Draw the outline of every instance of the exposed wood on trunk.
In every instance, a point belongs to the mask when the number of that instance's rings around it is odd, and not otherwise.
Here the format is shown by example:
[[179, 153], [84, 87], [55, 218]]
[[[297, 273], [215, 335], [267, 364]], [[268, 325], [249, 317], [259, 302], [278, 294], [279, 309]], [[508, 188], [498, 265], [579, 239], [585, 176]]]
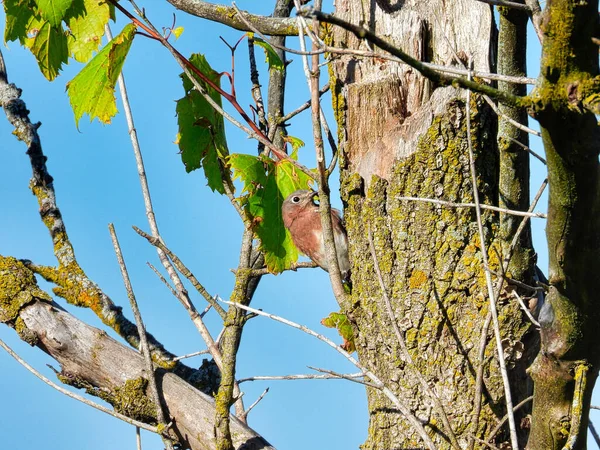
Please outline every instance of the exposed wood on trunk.
[[[483, 439], [493, 424], [505, 414], [502, 385], [492, 341], [486, 347], [484, 398], [479, 429], [473, 430], [471, 424], [481, 327], [489, 310], [473, 210], [449, 210], [426, 204], [396, 200], [401, 196], [434, 198], [458, 202], [472, 202], [472, 191], [468, 164], [464, 93], [451, 87], [437, 88], [409, 67], [374, 59], [356, 61], [345, 55], [332, 63], [332, 90], [342, 149], [342, 198], [347, 204], [345, 213], [351, 245], [353, 293], [351, 304], [342, 305], [355, 325], [357, 347], [361, 361], [385, 379], [391, 389], [407, 401], [418, 417], [426, 422], [439, 448], [449, 448], [448, 432], [404, 362], [381, 297], [368, 248], [367, 231], [372, 230], [378, 259], [391, 299], [395, 315], [415, 363], [442, 402], [462, 446], [471, 433]], [[374, 4], [390, 3], [337, 0], [337, 14], [347, 21], [363, 24], [411, 54], [423, 60], [446, 65], [458, 59], [465, 64], [471, 54], [476, 69], [489, 71], [493, 45], [490, 38], [495, 34], [490, 7], [472, 1], [435, 2], [400, 1], [390, 14]], [[497, 121], [495, 114], [479, 99], [471, 103], [472, 136], [478, 174], [478, 187], [482, 203], [498, 204], [498, 158], [496, 141]], [[370, 418], [369, 436], [363, 448], [372, 450], [422, 446], [415, 433], [404, 423], [380, 394], [368, 390]], [[526, 377], [521, 359], [523, 355], [521, 337], [530, 329], [517, 305], [502, 298], [498, 305], [507, 358], [514, 377]], [[499, 266], [498, 213], [483, 214], [491, 266]], [[365, 44], [343, 31], [333, 30], [333, 44], [363, 49]], [[506, 434], [496, 437], [495, 443], [506, 441]], [[523, 399], [519, 392], [514, 403]]]

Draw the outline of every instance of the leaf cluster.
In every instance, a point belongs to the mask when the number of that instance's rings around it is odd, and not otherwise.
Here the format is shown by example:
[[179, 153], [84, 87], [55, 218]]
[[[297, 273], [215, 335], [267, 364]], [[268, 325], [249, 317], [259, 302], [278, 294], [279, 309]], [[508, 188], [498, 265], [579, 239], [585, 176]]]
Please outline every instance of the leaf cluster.
[[69, 56], [80, 62], [87, 62], [100, 45], [105, 26], [110, 18], [114, 16], [114, 9], [106, 2], [101, 2], [97, 0], [4, 0], [3, 4], [6, 16], [6, 22], [4, 38], [5, 43], [18, 40], [20, 44], [29, 49], [36, 59], [41, 72], [50, 81], [57, 77], [63, 65], [67, 63]]

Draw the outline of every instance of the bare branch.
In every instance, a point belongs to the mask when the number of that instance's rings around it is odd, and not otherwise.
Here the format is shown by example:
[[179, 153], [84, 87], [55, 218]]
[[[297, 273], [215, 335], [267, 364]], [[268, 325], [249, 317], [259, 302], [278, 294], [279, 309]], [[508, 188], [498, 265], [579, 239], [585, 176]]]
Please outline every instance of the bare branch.
[[[490, 433], [486, 440], [486, 445], [494, 438], [508, 419], [508, 415], [505, 415], [496, 426]], [[533, 396], [530, 396], [523, 400], [513, 408], [513, 412], [515, 412], [533, 400]]]
[[312, 16], [314, 19], [333, 24], [341, 27], [353, 33], [360, 39], [365, 39], [393, 55], [399, 58], [407, 64], [417, 70], [424, 76], [432, 81], [441, 85], [454, 85], [480, 93], [485, 94], [506, 104], [517, 106], [527, 106], [530, 102], [529, 97], [521, 97], [507, 94], [492, 87], [472, 81], [471, 79], [462, 77], [452, 77], [441, 74], [414, 58], [364, 27], [352, 24], [343, 20], [338, 17], [309, 8], [304, 8], [298, 11], [299, 15], [307, 17]]
[[364, 378], [364, 373], [344, 374], [328, 374], [319, 375], [315, 374], [284, 375], [282, 376], [260, 376], [248, 377], [237, 380], [239, 384], [246, 382], [253, 381], [270, 381], [293, 380], [313, 380], [311, 379], [323, 380], [357, 378]]
[[249, 413], [265, 396], [269, 391], [269, 390], [268, 386], [263, 392], [257, 399], [257, 400], [250, 405], [246, 410], [243, 415], [243, 418], [246, 419]]
[[[541, 137], [541, 133], [526, 126], [503, 114], [499, 109], [490, 96], [484, 95], [484, 99], [489, 106], [493, 109], [496, 114], [506, 120], [514, 126], [519, 129], [535, 136]], [[514, 105], [517, 106], [524, 106], [522, 105]]]
[[211, 353], [207, 350], [201, 350], [203, 351], [199, 351], [176, 357], [172, 360], [176, 361], [184, 359], [207, 354]]
[[[325, 159], [324, 149], [321, 125], [319, 94], [319, 54], [313, 54], [310, 68], [307, 55], [302, 56], [303, 65], [311, 96], [311, 102], [313, 137], [315, 148], [318, 175], [316, 179], [319, 197], [319, 208], [322, 230], [324, 247], [329, 276], [335, 297], [340, 306], [346, 302], [347, 296], [343, 286], [335, 242], [332, 221], [330, 198], [330, 191], [328, 182], [329, 174]], [[305, 51], [304, 31], [305, 33], [304, 17], [298, 17], [300, 48]], [[319, 22], [314, 21], [315, 34], [319, 33]], [[314, 7], [320, 10], [321, 0], [315, 0]], [[294, 0], [298, 12], [301, 6], [298, 0]], [[317, 43], [313, 41], [313, 51], [318, 50]]]
[[137, 421], [126, 416], [111, 410], [101, 405], [91, 401], [83, 397], [64, 388], [48, 379], [17, 355], [7, 344], [0, 340], [0, 346], [18, 362], [29, 371], [45, 383], [63, 394], [79, 401], [100, 411], [110, 415], [130, 424], [154, 433], [158, 433], [158, 428], [142, 422]]
[[542, 11], [538, 0], [525, 0], [525, 3], [528, 7], [534, 29], [538, 38], [540, 42], [543, 42], [544, 36], [540, 26], [542, 15]]
[[528, 212], [511, 210], [483, 204], [477, 205], [474, 203], [458, 203], [435, 199], [415, 197], [396, 197], [400, 200], [411, 201], [416, 201], [437, 204], [450, 207], [463, 208], [463, 207], [470, 208], [476, 208], [478, 205], [481, 210], [489, 210], [517, 216], [539, 218], [547, 218], [546, 214], [539, 212]]
[[538, 321], [534, 318], [529, 310], [529, 309], [525, 304], [523, 300], [516, 291], [513, 291], [513, 295], [517, 300], [522, 309], [525, 313], [534, 326], [539, 329], [541, 326]]
[[512, 143], [513, 142], [518, 145], [537, 159], [545, 165], [547, 164], [545, 158], [544, 158], [532, 150], [531, 148], [517, 140], [513, 138], [509, 137]]
[[[162, 407], [161, 397], [159, 391], [154, 370], [154, 366], [148, 344], [145, 326], [143, 322], [133, 290], [117, 236], [113, 224], [109, 224], [109, 229], [114, 249], [121, 272], [134, 317], [136, 322], [140, 339], [140, 351], [144, 359], [150, 387], [151, 396], [156, 408], [157, 420], [161, 427], [165, 427], [167, 422], [165, 419], [165, 414]], [[173, 442], [168, 436], [162, 436], [163, 442], [168, 450], [173, 450]]]
[[[253, 31], [242, 21], [238, 17], [234, 8], [232, 7], [220, 4], [214, 4], [200, 0], [168, 0], [174, 7], [178, 9], [198, 17], [221, 23], [233, 28], [243, 31]], [[253, 14], [243, 11], [247, 21], [251, 22], [252, 26], [267, 35], [278, 36], [293, 36], [297, 34], [297, 29], [295, 19], [268, 17]]]
[[156, 247], [169, 258], [180, 273], [189, 280], [194, 287], [202, 296], [217, 312], [224, 320], [226, 313], [223, 308], [219, 305], [182, 261], [166, 246], [161, 238], [154, 237], [149, 235], [137, 227], [133, 226], [134, 231], [146, 239], [147, 239], [150, 244]]
[[360, 364], [352, 355], [344, 350], [338, 345], [326, 337], [304, 326], [275, 315], [237, 303], [224, 300], [217, 298], [222, 302], [271, 319], [302, 331], [314, 337], [330, 346], [344, 357], [373, 381], [378, 390], [380, 390], [404, 416], [407, 420], [415, 429], [430, 449], [435, 449], [435, 445], [419, 420], [397, 397], [390, 389], [386, 387], [380, 379], [375, 374], [365, 367]]
[[[320, 267], [315, 263], [311, 261], [309, 262], [302, 262], [292, 263], [289, 268], [284, 271], [296, 271], [303, 268], [315, 268]], [[251, 276], [257, 276], [266, 275], [271, 273], [266, 267], [259, 269], [251, 269]], [[236, 272], [236, 270], [233, 271]]]
[[[65, 223], [57, 203], [52, 177], [49, 173], [46, 164], [47, 158], [43, 152], [38, 130], [40, 123], [31, 123], [26, 105], [20, 98], [22, 92], [13, 84], [8, 84], [2, 54], [0, 51], [0, 67], [4, 67], [0, 80], [0, 100], [9, 121], [15, 128], [14, 134], [27, 145], [27, 150], [33, 173], [30, 188], [38, 201], [41, 219], [48, 229], [53, 243], [54, 253], [61, 270], [51, 267], [37, 265], [27, 261], [23, 261], [29, 268], [47, 280], [57, 285], [54, 292], [72, 304], [88, 307], [100, 318], [103, 323], [111, 327], [131, 345], [137, 347], [139, 340], [136, 327], [122, 314], [122, 310], [87, 276], [77, 261], [73, 247], [68, 236]], [[149, 336], [154, 357], [161, 362], [169, 362], [173, 356], [154, 338]], [[182, 366], [175, 369], [184, 377], [190, 375], [192, 369]]]
[[588, 427], [591, 433], [598, 448], [600, 448], [600, 437], [593, 424], [591, 420], [589, 420], [588, 423]]
[[526, 5], [521, 3], [518, 3], [506, 0], [476, 0], [487, 4], [498, 6], [506, 7], [530, 12], [529, 6]]
[[[279, 119], [279, 123], [282, 124], [288, 121], [300, 113], [311, 107], [311, 103], [312, 99], [310, 99], [299, 107]], [[326, 83], [319, 91], [319, 96], [321, 96], [325, 93], [329, 91], [330, 85]]]
[[[352, 382], [364, 385], [369, 387], [378, 388], [376, 384], [359, 379], [358, 377], [349, 376], [345, 374], [340, 373], [326, 369], [309, 366], [307, 366], [311, 369], [316, 371], [321, 372], [331, 377], [335, 377], [340, 379], [344, 379]], [[360, 378], [364, 378], [364, 375], [360, 377]]]
[[471, 94], [471, 90], [467, 90], [466, 108], [467, 128], [467, 136], [471, 178], [474, 199], [481, 253], [483, 262], [488, 292], [490, 309], [496, 342], [496, 346], [498, 361], [503, 382], [511, 440], [511, 444], [514, 449], [519, 448], [514, 415], [512, 411], [513, 407], [508, 374], [504, 357], [497, 310], [496, 303], [496, 297], [490, 271], [486, 269], [489, 267], [484, 233], [481, 215], [481, 210], [477, 185], [477, 176], [471, 136], [470, 106]]

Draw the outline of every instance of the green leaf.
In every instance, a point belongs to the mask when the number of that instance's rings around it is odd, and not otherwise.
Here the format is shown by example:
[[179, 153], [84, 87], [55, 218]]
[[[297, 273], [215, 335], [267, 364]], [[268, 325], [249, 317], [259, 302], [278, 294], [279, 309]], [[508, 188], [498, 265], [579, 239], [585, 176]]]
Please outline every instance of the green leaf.
[[27, 37], [28, 24], [29, 24], [36, 14], [34, 6], [31, 4], [30, 0], [3, 0], [6, 23], [5, 28], [4, 39], [5, 43], [12, 41], [19, 40], [23, 45]]
[[67, 12], [65, 21], [70, 31], [68, 38], [68, 43], [69, 53], [76, 61], [84, 63], [89, 61], [95, 51], [97, 51], [101, 44], [105, 26], [108, 22], [110, 17], [111, 9], [108, 3], [104, 1], [94, 0], [73, 0], [72, 6]]
[[38, 7], [38, 10], [43, 19], [47, 20], [53, 27], [58, 27], [61, 23], [68, 9], [72, 6], [73, 0], [34, 0]]
[[305, 146], [305, 143], [301, 139], [288, 135], [283, 138], [285, 142], [288, 142], [292, 147], [292, 152], [291, 156], [293, 159], [297, 159], [297, 153], [299, 149]]
[[44, 76], [51, 81], [58, 75], [63, 63], [66, 63], [68, 59], [67, 38], [61, 26], [57, 27], [52, 26], [49, 22], [44, 22], [37, 32], [34, 38], [31, 38], [31, 44], [29, 48], [36, 58], [39, 67]]
[[176, 40], [179, 38], [184, 31], [184, 27], [180, 26], [172, 30], [173, 35], [174, 35]]
[[283, 62], [279, 56], [270, 44], [262, 39], [257, 37], [254, 37], [254, 33], [248, 33], [248, 37], [252, 39], [255, 44], [263, 48], [266, 56], [266, 61], [270, 69], [275, 69], [281, 71], [283, 71], [285, 67]]
[[96, 117], [103, 123], [110, 123], [111, 119], [117, 112], [114, 90], [117, 79], [120, 73], [136, 32], [136, 27], [132, 24], [128, 24], [113, 40], [86, 65], [76, 77], [67, 84], [68, 93], [77, 125], [84, 114], [88, 114], [91, 122]]
[[293, 262], [297, 261], [298, 252], [292, 241], [290, 234], [284, 227], [281, 209], [283, 201], [289, 194], [298, 189], [307, 189], [312, 180], [286, 160], [276, 162], [269, 158], [240, 154], [232, 154], [229, 159], [230, 165], [234, 172], [235, 179], [240, 179], [243, 183], [243, 191], [246, 195], [242, 202], [246, 212], [253, 225], [256, 234], [261, 242], [261, 248], [265, 254], [265, 261], [268, 269], [274, 273], [278, 273], [290, 267]]
[[[182, 73], [182, 81], [186, 95], [177, 102], [176, 111], [178, 119], [179, 133], [178, 143], [186, 171], [190, 172], [202, 167], [211, 189], [220, 193], [224, 193], [222, 171], [227, 169], [223, 159], [228, 153], [223, 118], [194, 87], [190, 79]], [[220, 75], [211, 68], [203, 55], [195, 54], [190, 57], [192, 64], [196, 67], [214, 83], [220, 87]], [[198, 78], [197, 80], [217, 104], [221, 105], [221, 95]]]
[[350, 354], [356, 350], [353, 331], [352, 327], [346, 315], [342, 313], [331, 312], [328, 317], [321, 320], [321, 324], [329, 328], [335, 328], [344, 340], [343, 344], [340, 346]]

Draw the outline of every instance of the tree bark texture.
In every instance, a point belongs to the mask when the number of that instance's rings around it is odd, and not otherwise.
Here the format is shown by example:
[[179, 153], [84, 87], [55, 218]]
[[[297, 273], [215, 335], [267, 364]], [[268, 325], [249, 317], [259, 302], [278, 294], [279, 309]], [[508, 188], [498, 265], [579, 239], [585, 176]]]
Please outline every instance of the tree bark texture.
[[598, 1], [553, 0], [548, 2], [540, 24], [544, 37], [539, 81], [533, 94], [533, 113], [539, 121], [548, 162], [549, 186], [548, 220], [546, 230], [549, 254], [549, 293], [540, 314], [541, 332], [541, 351], [532, 367], [532, 376], [535, 382], [534, 407], [529, 448], [555, 448], [585, 449], [589, 406], [600, 363], [600, 347], [596, 341], [600, 312], [597, 304], [600, 281], [597, 271], [600, 254], [600, 178], [599, 152], [600, 128], [593, 113], [582, 107], [586, 96], [598, 91], [598, 48], [591, 39], [598, 35]]
[[[340, 132], [342, 189], [353, 269], [351, 302], [341, 306], [355, 325], [357, 349], [361, 362], [370, 368], [423, 420], [439, 448], [450, 448], [450, 441], [438, 410], [416, 380], [415, 371], [421, 372], [441, 402], [460, 444], [464, 448], [470, 434], [483, 438], [506, 413], [503, 390], [494, 343], [490, 338], [485, 348], [483, 402], [478, 429], [472, 429], [472, 417], [480, 338], [489, 307], [474, 209], [452, 208], [398, 199], [404, 196], [421, 197], [460, 202], [473, 202], [466, 125], [465, 92], [450, 87], [438, 88], [409, 67], [377, 59], [358, 60], [344, 54], [331, 65], [333, 103]], [[365, 26], [424, 62], [466, 64], [471, 56], [475, 70], [490, 70], [494, 28], [490, 6], [470, 1], [375, 1], [337, 0], [335, 14], [347, 21]], [[481, 203], [498, 205], [499, 171], [496, 116], [480, 97], [471, 97], [471, 140], [475, 154]], [[417, 434], [378, 391], [367, 389], [370, 417], [369, 436], [362, 449], [385, 450], [423, 446]], [[513, 379], [522, 386], [512, 392], [515, 405], [529, 394], [522, 342], [530, 328], [517, 304], [501, 296], [498, 306], [505, 353]], [[496, 270], [502, 261], [499, 215], [487, 212], [483, 214], [489, 263]], [[387, 313], [369, 245], [369, 231], [373, 237], [376, 256], [395, 317]], [[330, 34], [334, 46], [365, 49], [365, 43], [337, 28]], [[390, 323], [397, 321], [415, 365], [408, 364]], [[494, 442], [505, 442], [507, 434], [499, 434]]]
[[[113, 405], [116, 411], [135, 419], [149, 423], [155, 423], [156, 408], [146, 390], [148, 376], [142, 356], [136, 351], [117, 342], [101, 330], [87, 325], [65, 311], [58, 305], [52, 302], [49, 296], [37, 287], [33, 273], [17, 260], [0, 256], [0, 320], [13, 326], [24, 340], [36, 345], [55, 359], [61, 366], [59, 377], [62, 382], [81, 388]], [[171, 372], [158, 368], [155, 372], [165, 412], [173, 419], [173, 429], [184, 448], [195, 450], [215, 449], [214, 423], [215, 405], [213, 398], [201, 392], [190, 384]], [[263, 438], [232, 415], [230, 422], [232, 438], [236, 449], [253, 450], [266, 450], [273, 449]]]

